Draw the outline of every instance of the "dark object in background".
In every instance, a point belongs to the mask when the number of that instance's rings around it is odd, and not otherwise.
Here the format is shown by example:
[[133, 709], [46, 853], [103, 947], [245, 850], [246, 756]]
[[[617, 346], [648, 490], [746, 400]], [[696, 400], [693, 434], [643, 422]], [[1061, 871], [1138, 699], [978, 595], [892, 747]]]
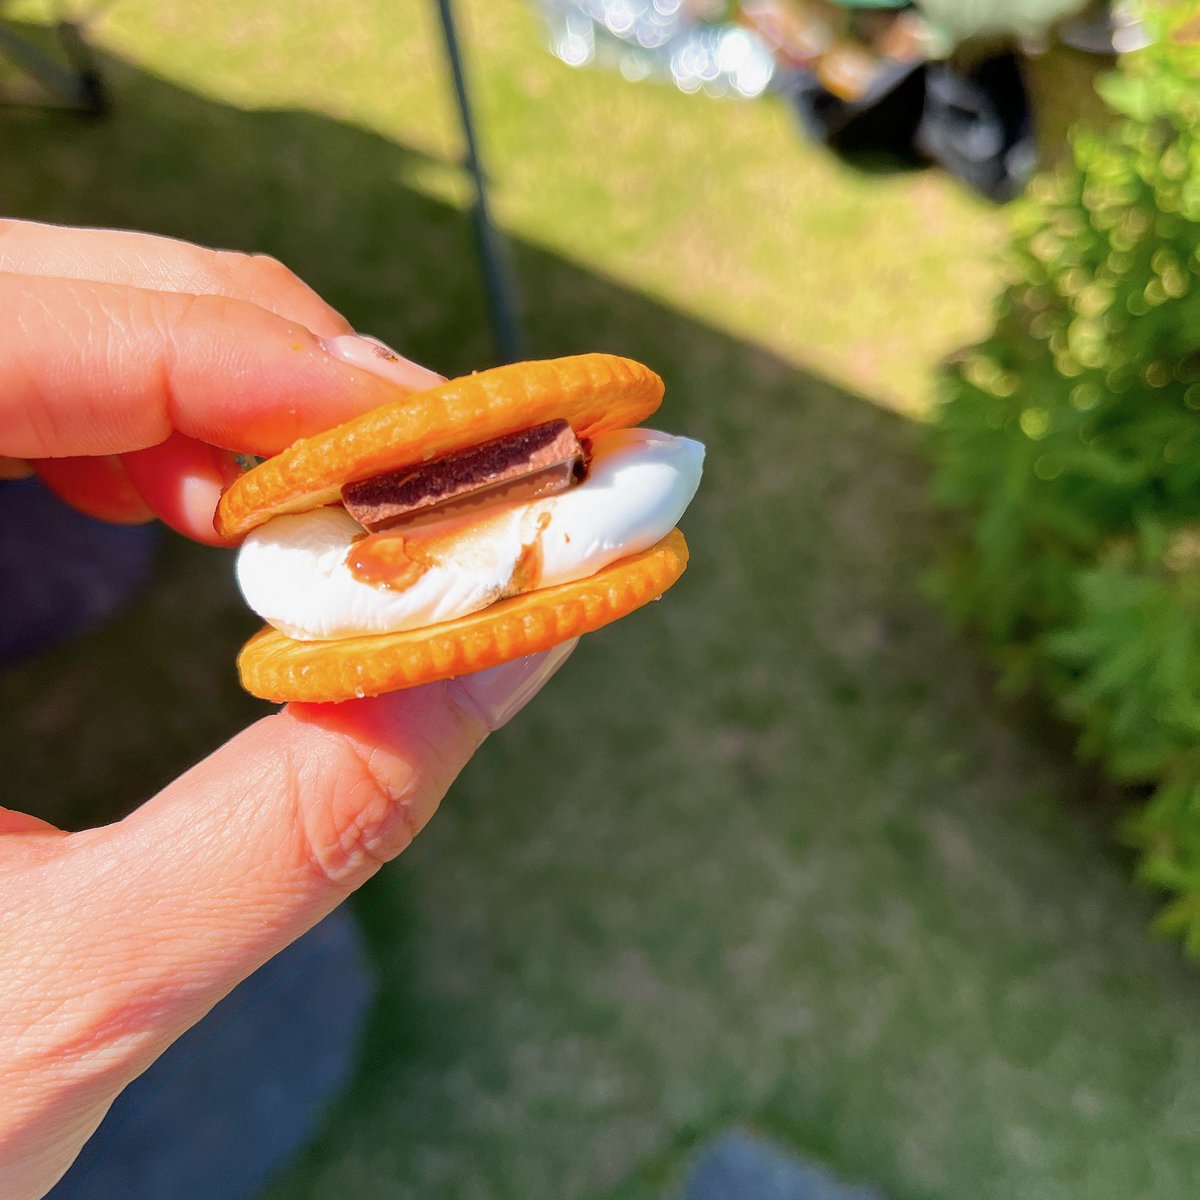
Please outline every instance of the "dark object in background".
[[85, 632], [114, 616], [141, 588], [149, 578], [161, 530], [157, 525], [119, 526], [90, 518], [61, 502], [35, 478], [0, 481], [0, 601], [5, 619], [0, 623], [0, 666], [9, 666]]
[[925, 68], [918, 64], [895, 64], [884, 71], [867, 92], [855, 100], [843, 99], [827, 89], [812, 71], [798, 71], [784, 88], [806, 135], [827, 146], [840, 156], [858, 166], [915, 167], [923, 162], [916, 149], [915, 136], [924, 110]]
[[950, 64], [932, 64], [927, 68], [925, 104], [915, 141], [919, 151], [981, 194], [1000, 203], [1020, 194], [1036, 167], [1037, 151], [1032, 112], [1015, 53], [1004, 53], [987, 59], [965, 72]]
[[1000, 203], [1019, 195], [1036, 167], [1037, 151], [1033, 114], [1016, 55], [1008, 52], [988, 58], [967, 71], [949, 63], [897, 64], [887, 70], [863, 96], [851, 102], [837, 97], [811, 72], [797, 72], [785, 90], [806, 134], [858, 167], [911, 167], [934, 162], [982, 195]]
[[680, 1191], [671, 1195], [671, 1200], [886, 1200], [877, 1188], [843, 1183], [822, 1164], [802, 1157], [744, 1129], [733, 1127], [722, 1132], [698, 1151]]
[[[1107, 56], [1144, 47], [1152, 42], [1145, 6], [1134, 0], [823, 0], [731, 0], [705, 5], [614, 0], [539, 0], [550, 30], [552, 52], [574, 67], [605, 60], [633, 80], [652, 76], [669, 80], [682, 91], [753, 97], [768, 91], [782, 93], [793, 106], [804, 134], [859, 168], [883, 170], [937, 164], [985, 197], [1001, 203], [1021, 193], [1037, 164], [1033, 111], [1020, 74], [1018, 44], [1031, 54], [1055, 35], [1070, 45]], [[964, 59], [987, 55], [974, 66], [963, 66]]]
[[340, 1093], [356, 1060], [375, 984], [363, 938], [346, 907], [341, 907], [249, 977], [176, 1042], [117, 1098], [101, 1125], [47, 1200], [251, 1200], [312, 1136], [331, 1101]]

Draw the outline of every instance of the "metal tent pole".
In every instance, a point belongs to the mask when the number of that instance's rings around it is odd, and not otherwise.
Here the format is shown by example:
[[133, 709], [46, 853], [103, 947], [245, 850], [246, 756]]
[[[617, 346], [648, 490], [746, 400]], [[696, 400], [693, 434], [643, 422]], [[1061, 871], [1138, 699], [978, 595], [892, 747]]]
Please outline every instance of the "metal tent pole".
[[437, 0], [447, 59], [450, 66], [460, 120], [466, 145], [465, 165], [474, 185], [475, 199], [473, 213], [475, 232], [491, 323], [498, 353], [503, 362], [514, 362], [522, 358], [522, 337], [517, 309], [515, 284], [501, 237], [491, 217], [487, 184], [480, 160], [461, 52], [452, 11], [451, 0]]
[[96, 116], [105, 115], [108, 105], [102, 78], [78, 24], [64, 18], [56, 23], [55, 31], [66, 65], [60, 62], [6, 23], [0, 21], [0, 55], [43, 85], [59, 104]]

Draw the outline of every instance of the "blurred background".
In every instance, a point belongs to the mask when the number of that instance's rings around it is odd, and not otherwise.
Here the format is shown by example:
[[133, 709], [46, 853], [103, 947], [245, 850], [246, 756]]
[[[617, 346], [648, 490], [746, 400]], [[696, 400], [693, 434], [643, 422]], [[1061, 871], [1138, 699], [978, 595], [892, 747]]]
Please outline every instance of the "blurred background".
[[[1164, 1200], [1194, 1195], [1200, 1174], [1200, 984], [1189, 952], [1200, 946], [1200, 361], [1194, 352], [1200, 248], [1200, 30], [1190, 3], [1087, 9], [1067, 3], [879, 5], [457, 0], [454, 10], [499, 242], [491, 270], [512, 289], [509, 319], [528, 358], [604, 349], [644, 360], [667, 380], [661, 426], [708, 443], [706, 481], [683, 523], [695, 557], [669, 600], [586, 642], [531, 710], [487, 743], [418, 845], [350, 902], [370, 993], [343, 1078], [264, 1186], [181, 1190], [194, 1197], [745, 1197], [952, 1200], [970, 1195]], [[0, 3], [0, 213], [37, 220], [134, 228], [278, 256], [365, 331], [449, 376], [496, 362], [505, 350], [488, 294], [439, 8], [435, 3], [83, 0], [76, 6]], [[147, 584], [102, 626], [0, 672], [4, 801], [73, 828], [115, 819], [268, 708], [239, 691], [232, 661], [256, 623], [235, 594], [230, 555], [161, 535]], [[220, 1136], [199, 1122], [178, 1139], [219, 1158]]]

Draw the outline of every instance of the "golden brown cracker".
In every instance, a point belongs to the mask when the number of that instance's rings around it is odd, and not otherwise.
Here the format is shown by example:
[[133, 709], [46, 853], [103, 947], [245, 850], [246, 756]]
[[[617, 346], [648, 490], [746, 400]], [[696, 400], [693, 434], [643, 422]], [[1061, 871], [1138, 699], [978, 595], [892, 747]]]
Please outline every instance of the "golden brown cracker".
[[342, 485], [422, 462], [554, 419], [567, 419], [581, 439], [639, 423], [658, 408], [663, 394], [663, 382], [654, 372], [634, 361], [607, 354], [590, 354], [510, 365], [455, 379], [424, 392], [411, 394], [313, 437], [303, 439], [239, 477], [222, 495], [213, 525], [223, 538], [238, 538], [277, 514], [307, 510], [338, 501]]

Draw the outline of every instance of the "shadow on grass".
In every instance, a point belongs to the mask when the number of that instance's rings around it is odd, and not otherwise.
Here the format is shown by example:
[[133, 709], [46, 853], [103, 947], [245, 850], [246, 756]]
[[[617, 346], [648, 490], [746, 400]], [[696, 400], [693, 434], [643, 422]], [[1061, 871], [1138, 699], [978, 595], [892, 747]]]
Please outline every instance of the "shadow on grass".
[[[488, 365], [493, 353], [468, 216], [420, 193], [408, 180], [431, 159], [367, 131], [308, 111], [241, 111], [186, 91], [118, 59], [101, 60], [118, 102], [110, 119], [98, 122], [34, 110], [0, 111], [0, 153], [10, 167], [0, 179], [0, 213], [34, 220], [138, 229], [277, 256], [361, 327], [449, 375]], [[511, 245], [532, 357], [605, 349], [650, 361], [668, 381], [668, 398], [659, 422], [705, 440], [713, 448], [695, 528], [698, 578], [727, 580], [717, 629], [702, 621], [715, 661], [695, 658], [714, 677], [751, 655], [757, 638], [791, 637], [825, 617], [813, 610], [811, 593], [839, 586], [817, 578], [816, 565], [840, 562], [865, 577], [880, 555], [914, 566], [925, 531], [903, 517], [923, 508], [912, 433], [903, 421], [794, 366], [528, 244]], [[243, 696], [232, 680], [231, 657], [255, 622], [234, 594], [227, 554], [170, 539], [158, 583], [139, 605], [102, 635], [44, 658], [5, 679], [28, 774], [10, 781], [16, 794], [42, 794], [41, 808], [55, 819], [78, 823], [119, 814], [265, 707]], [[898, 623], [926, 620], [912, 614], [879, 614], [879, 625], [834, 637], [882, 650]], [[835, 688], [837, 704], [855, 706], [863, 697], [850, 679]], [[836, 624], [846, 630], [863, 600], [839, 607]], [[914, 574], [907, 570], [882, 590], [908, 594]], [[120, 692], [124, 706], [112, 709], [101, 698]], [[67, 744], [82, 748], [68, 759], [60, 752]], [[748, 693], [735, 706], [755, 706]]]
[[[650, 362], [669, 382], [661, 423], [710, 445], [705, 487], [685, 522], [695, 552], [690, 574], [668, 600], [588, 643], [537, 706], [483, 752], [406, 866], [381, 873], [359, 904], [382, 972], [382, 996], [356, 1084], [282, 1195], [338, 1194], [339, 1164], [438, 1195], [454, 1145], [471, 1176], [505, 1178], [513, 1194], [575, 1194], [620, 1183], [640, 1195], [635, 1166], [726, 1120], [786, 1110], [797, 1129], [838, 1113], [828, 1152], [914, 1196], [902, 1162], [913, 1137], [935, 1157], [948, 1104], [974, 1157], [946, 1173], [947, 1189], [1020, 1190], [1019, 1156], [1003, 1150], [1004, 1124], [1039, 1123], [1052, 1108], [1070, 1126], [1072, 1088], [1093, 1064], [1087, 1053], [1001, 1112], [974, 1104], [996, 1054], [1034, 1063], [1064, 1028], [1115, 1053], [1113, 1121], [1127, 1120], [1122, 1080], [1159, 1080], [1174, 1044], [1167, 1033], [1121, 1034], [1129, 1006], [1154, 1007], [1166, 1031], [1185, 1026], [1196, 989], [1173, 955], [1144, 937], [1148, 908], [1107, 860], [1106, 830], [1060, 805], [1079, 778], [1014, 729], [988, 697], [987, 681], [917, 592], [934, 536], [911, 426], [830, 383], [536, 247], [513, 245], [531, 356], [609, 349]], [[489, 342], [468, 218], [413, 184], [430, 162], [375, 134], [312, 112], [238, 111], [109, 58], [115, 112], [102, 124], [38, 113], [0, 114], [0, 212], [42, 220], [139, 228], [278, 256], [365, 330], [451, 375], [488, 362]], [[0, 677], [4, 801], [73, 827], [119, 816], [266, 709], [237, 689], [232, 660], [254, 623], [234, 594], [228, 554], [174, 542], [150, 591], [106, 631]], [[620, 1076], [619, 1103], [597, 1118], [574, 1085], [600, 1064]], [[1015, 976], [1040, 981], [1020, 1012], [998, 1003]], [[959, 1057], [955, 1077], [929, 1075], [927, 1055], [944, 1046]], [[882, 1072], [907, 1099], [862, 1102]], [[515, 1061], [506, 1051], [542, 1037], [543, 1058]], [[663, 1078], [677, 1081], [672, 1108], [656, 1092]], [[1079, 1116], [1079, 1139], [1103, 1136]]]

